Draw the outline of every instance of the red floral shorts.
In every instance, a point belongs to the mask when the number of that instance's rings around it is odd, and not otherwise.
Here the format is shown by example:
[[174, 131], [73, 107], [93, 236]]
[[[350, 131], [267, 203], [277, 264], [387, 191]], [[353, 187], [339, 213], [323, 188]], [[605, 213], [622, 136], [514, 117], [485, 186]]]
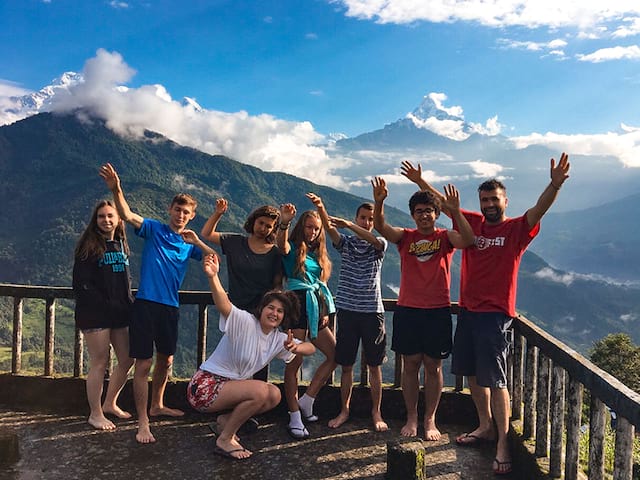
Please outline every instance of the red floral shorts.
[[207, 412], [220, 393], [225, 383], [231, 379], [221, 376], [199, 369], [193, 376], [187, 387], [187, 399], [190, 405], [196, 410], [202, 412]]

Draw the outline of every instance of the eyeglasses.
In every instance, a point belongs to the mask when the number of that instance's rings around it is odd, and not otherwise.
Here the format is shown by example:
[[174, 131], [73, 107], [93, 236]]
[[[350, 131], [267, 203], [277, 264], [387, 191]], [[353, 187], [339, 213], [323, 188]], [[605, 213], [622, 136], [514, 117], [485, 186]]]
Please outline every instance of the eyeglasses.
[[436, 213], [436, 210], [432, 208], [426, 208], [424, 209], [415, 209], [414, 211], [414, 215], [418, 216], [429, 215]]

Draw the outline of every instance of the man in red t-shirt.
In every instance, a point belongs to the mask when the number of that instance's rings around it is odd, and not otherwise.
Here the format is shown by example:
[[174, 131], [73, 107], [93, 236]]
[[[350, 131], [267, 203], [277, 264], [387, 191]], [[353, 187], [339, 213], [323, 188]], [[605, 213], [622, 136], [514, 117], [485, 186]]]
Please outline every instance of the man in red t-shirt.
[[[384, 201], [388, 194], [385, 180], [376, 176], [372, 181], [374, 202], [374, 225], [377, 231], [390, 242], [396, 244], [401, 257], [401, 271], [400, 290], [393, 321], [392, 350], [403, 358], [402, 390], [407, 412], [407, 420], [401, 431], [401, 436], [416, 436], [418, 432], [418, 418], [417, 409], [419, 389], [419, 371], [424, 364], [425, 389], [424, 439], [434, 441], [440, 439], [441, 434], [436, 425], [435, 416], [443, 385], [442, 360], [450, 355], [452, 344], [452, 326], [449, 291], [451, 258], [455, 248], [464, 248], [472, 244], [474, 236], [470, 226], [460, 211], [458, 193], [453, 185], [445, 186], [445, 195], [423, 191], [417, 192], [409, 199], [409, 206], [416, 228], [412, 229], [393, 227], [384, 221]], [[435, 222], [444, 207], [457, 221], [457, 230], [436, 229]]]
[[[458, 445], [469, 446], [497, 438], [497, 451], [492, 470], [498, 475], [511, 473], [512, 466], [507, 442], [510, 402], [506, 376], [506, 359], [511, 340], [511, 323], [516, 314], [515, 309], [518, 271], [522, 255], [540, 229], [540, 220], [554, 202], [561, 187], [568, 177], [570, 166], [567, 154], [562, 153], [559, 162], [550, 161], [550, 181], [534, 206], [518, 218], [508, 218], [505, 213], [508, 202], [505, 185], [495, 179], [484, 182], [478, 189], [481, 213], [461, 211], [472, 227], [475, 236], [474, 245], [463, 250], [461, 271], [460, 306], [453, 347], [452, 370], [454, 374], [467, 376], [479, 419], [479, 427], [455, 439]], [[421, 167], [416, 168], [409, 162], [403, 162], [401, 173], [426, 191], [442, 196], [438, 191], [422, 179]], [[494, 419], [498, 432], [492, 427]], [[454, 218], [454, 229], [458, 221]], [[443, 208], [444, 214], [451, 215]]]

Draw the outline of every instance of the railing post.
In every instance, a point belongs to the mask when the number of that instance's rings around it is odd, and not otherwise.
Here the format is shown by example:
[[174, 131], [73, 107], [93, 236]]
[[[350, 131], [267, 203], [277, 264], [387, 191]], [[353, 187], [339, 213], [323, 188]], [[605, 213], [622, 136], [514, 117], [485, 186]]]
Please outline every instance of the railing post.
[[512, 420], [520, 420], [522, 416], [523, 377], [524, 349], [524, 337], [518, 332], [514, 330], [514, 348], [512, 360], [513, 368], [513, 383], [511, 392], [512, 404]]
[[395, 361], [394, 366], [394, 383], [392, 387], [397, 388], [401, 387], [402, 374], [403, 368], [403, 363], [401, 354], [395, 353], [394, 354]]
[[74, 368], [73, 377], [77, 378], [83, 375], [83, 337], [80, 329], [76, 328], [75, 330], [74, 347]]
[[613, 480], [631, 480], [633, 471], [633, 446], [635, 434], [635, 428], [626, 418], [618, 416], [616, 423], [616, 433], [615, 448], [614, 465]]
[[198, 306], [198, 326], [197, 349], [197, 355], [196, 360], [197, 364], [195, 367], [196, 369], [205, 361], [206, 357], [207, 330], [208, 322], [208, 305], [200, 303]]
[[549, 434], [549, 409], [550, 387], [550, 359], [545, 355], [539, 353], [539, 365], [537, 387], [536, 420], [535, 451], [536, 456], [540, 457], [544, 457], [548, 456]]
[[360, 387], [367, 387], [369, 384], [369, 373], [365, 355], [364, 354], [364, 348], [361, 344], [360, 351], [361, 358], [360, 365]]
[[12, 358], [12, 374], [18, 374], [21, 369], [22, 345], [23, 306], [24, 298], [14, 297], [13, 322], [13, 335]]
[[591, 396], [590, 413], [589, 444], [589, 467], [588, 478], [591, 480], [600, 480], [604, 478], [604, 444], [605, 422], [605, 404], [592, 393]]
[[562, 453], [564, 426], [565, 394], [565, 370], [558, 366], [554, 366], [552, 370], [551, 410], [551, 436], [550, 451], [549, 474], [550, 478], [560, 478], [562, 473]]
[[566, 399], [567, 403], [566, 428], [565, 478], [565, 480], [578, 480], [579, 458], [579, 443], [581, 431], [580, 430], [583, 400], [583, 385], [569, 376]]
[[536, 400], [537, 366], [538, 348], [528, 343], [527, 344], [527, 357], [524, 390], [524, 411], [523, 434], [523, 438], [532, 438], [535, 434], [535, 422]]
[[46, 301], [45, 313], [46, 317], [45, 322], [45, 355], [44, 376], [53, 376], [54, 355], [55, 313], [56, 298], [47, 298]]

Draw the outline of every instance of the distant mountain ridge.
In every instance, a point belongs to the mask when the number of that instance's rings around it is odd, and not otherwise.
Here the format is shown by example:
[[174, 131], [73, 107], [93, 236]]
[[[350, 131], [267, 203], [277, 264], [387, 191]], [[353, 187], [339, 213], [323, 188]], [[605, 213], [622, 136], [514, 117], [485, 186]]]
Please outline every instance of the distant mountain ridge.
[[[166, 219], [167, 204], [177, 191], [187, 191], [199, 199], [198, 214], [191, 225], [197, 232], [214, 209], [216, 197], [223, 196], [229, 200], [230, 207], [219, 225], [219, 231], [241, 231], [245, 217], [256, 205], [294, 202], [300, 211], [313, 207], [304, 194], [312, 190], [322, 196], [330, 213], [349, 218], [364, 199], [282, 173], [266, 172], [222, 156], [212, 156], [191, 148], [183, 147], [153, 132], [148, 132], [143, 140], [120, 137], [107, 128], [103, 121], [75, 115], [60, 116], [46, 113], [37, 115], [8, 126], [0, 127], [0, 200], [6, 212], [0, 216], [0, 282], [70, 285], [73, 248], [96, 200], [111, 196], [97, 173], [99, 165], [111, 161], [119, 171], [127, 197], [135, 211], [145, 216]], [[640, 342], [640, 294], [639, 290], [581, 278], [568, 282], [563, 280], [566, 273], [553, 269], [540, 257], [529, 252], [524, 255], [520, 275], [518, 309], [575, 348], [584, 349], [610, 331], [624, 331]], [[399, 285], [399, 267], [396, 249], [391, 245], [384, 263], [383, 278], [384, 285]], [[202, 289], [207, 287], [200, 269], [192, 264], [184, 289]], [[390, 207], [385, 210], [388, 222], [396, 226], [412, 226], [413, 222], [407, 214]], [[129, 232], [133, 249], [132, 272], [138, 275], [141, 241]], [[452, 299], [458, 298], [458, 268], [456, 263], [453, 268]], [[544, 222], [540, 237], [554, 232]], [[336, 259], [335, 272], [340, 268]], [[387, 289], [385, 296], [392, 296]]]

